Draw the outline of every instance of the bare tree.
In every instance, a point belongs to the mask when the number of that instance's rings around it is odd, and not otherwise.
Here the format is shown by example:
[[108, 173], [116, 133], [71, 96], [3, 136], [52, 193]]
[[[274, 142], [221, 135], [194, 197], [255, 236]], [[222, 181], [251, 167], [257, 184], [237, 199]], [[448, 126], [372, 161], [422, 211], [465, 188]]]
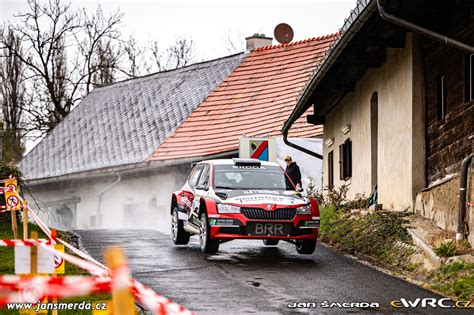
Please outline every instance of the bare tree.
[[152, 68], [155, 67], [156, 71], [160, 71], [165, 70], [165, 67], [163, 63], [163, 55], [160, 50], [159, 48], [158, 41], [154, 40], [150, 42], [150, 46], [149, 48], [152, 56], [152, 60], [149, 70], [148, 68], [148, 72], [153, 72]]
[[113, 50], [113, 45], [110, 40], [103, 41], [101, 39], [97, 44], [95, 51], [96, 59], [95, 63], [95, 67], [97, 67], [97, 71], [93, 73], [92, 80], [93, 85], [106, 85], [115, 82], [116, 72], [119, 66], [119, 62], [118, 58], [120, 55], [120, 53]]
[[193, 62], [195, 53], [194, 43], [192, 39], [184, 38], [178, 38], [174, 44], [170, 46], [167, 50], [167, 62], [166, 60], [167, 69], [174, 69], [182, 67], [187, 65]]
[[[23, 65], [18, 56], [14, 55], [7, 49], [3, 49], [3, 53], [0, 60], [0, 68], [1, 90], [2, 101], [3, 123], [2, 130], [4, 127], [2, 146], [2, 160], [8, 163], [14, 163], [20, 160], [24, 151], [22, 143], [22, 135], [23, 109], [25, 106], [26, 99], [23, 72]], [[23, 51], [21, 46], [21, 42], [12, 29], [7, 29], [4, 40], [11, 46], [21, 55], [23, 55]]]
[[18, 16], [20, 23], [11, 27], [18, 35], [25, 49], [25, 55], [21, 54], [16, 48], [2, 39], [2, 45], [21, 61], [28, 76], [29, 84], [33, 89], [29, 96], [33, 101], [31, 106], [25, 108], [32, 124], [32, 129], [41, 133], [49, 131], [68, 115], [74, 105], [88, 93], [92, 86], [93, 75], [103, 66], [94, 62], [97, 46], [102, 38], [115, 39], [119, 36], [118, 29], [122, 15], [117, 13], [108, 18], [104, 17], [100, 8], [90, 19], [85, 12], [73, 11], [69, 5], [63, 5], [60, 0], [51, 0], [44, 3], [37, 0], [28, 0], [29, 11]]
[[245, 51], [244, 37], [240, 31], [232, 30], [233, 29], [228, 29], [223, 39], [225, 47], [229, 53], [233, 54]]
[[134, 35], [130, 35], [129, 39], [124, 43], [124, 49], [126, 62], [121, 71], [129, 77], [137, 77], [144, 74], [147, 74], [147, 69], [149, 69], [145, 61], [145, 50], [138, 43]]
[[143, 65], [147, 73], [175, 69], [188, 65], [194, 61], [195, 53], [194, 43], [192, 39], [186, 38], [177, 38], [173, 44], [163, 51], [159, 48], [158, 41], [154, 40], [150, 41], [147, 48], [143, 51], [149, 52], [148, 56], [151, 55], [151, 59], [144, 58], [150, 62], [145, 62]]
[[[81, 52], [83, 66], [81, 73], [86, 76], [86, 92], [89, 93], [92, 88], [92, 84], [108, 84], [114, 82], [114, 72], [118, 69], [122, 51], [120, 40], [121, 34], [119, 30], [123, 16], [123, 14], [118, 11], [114, 13], [109, 17], [105, 17], [100, 6], [90, 18], [85, 10], [82, 11], [83, 26], [85, 37], [82, 41], [80, 37], [76, 36], [76, 41]], [[81, 62], [79, 62], [79, 70]], [[100, 81], [93, 82], [98, 79]]]

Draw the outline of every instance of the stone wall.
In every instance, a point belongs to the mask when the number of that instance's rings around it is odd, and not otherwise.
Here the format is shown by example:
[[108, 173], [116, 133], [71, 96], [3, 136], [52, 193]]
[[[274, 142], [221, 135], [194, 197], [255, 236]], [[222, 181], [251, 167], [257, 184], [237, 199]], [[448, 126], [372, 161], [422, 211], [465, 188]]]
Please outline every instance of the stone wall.
[[[440, 228], [455, 232], [457, 227], [459, 203], [459, 193], [460, 177], [456, 174], [438, 183], [430, 188], [425, 189], [417, 194], [415, 205], [415, 212], [435, 222]], [[466, 206], [466, 222], [468, 227], [469, 233], [468, 241], [474, 246], [474, 207]], [[467, 197], [468, 202], [474, 202], [474, 168], [471, 167], [468, 184]]]

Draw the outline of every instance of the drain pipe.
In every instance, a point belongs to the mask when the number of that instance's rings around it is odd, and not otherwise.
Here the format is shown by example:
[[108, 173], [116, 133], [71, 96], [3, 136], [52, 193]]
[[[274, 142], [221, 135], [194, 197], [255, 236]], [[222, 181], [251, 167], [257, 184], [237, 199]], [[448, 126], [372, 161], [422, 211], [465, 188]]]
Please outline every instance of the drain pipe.
[[461, 165], [460, 187], [459, 190], [459, 205], [458, 220], [456, 234], [456, 240], [460, 240], [464, 239], [465, 232], [464, 229], [464, 224], [466, 213], [466, 203], [467, 193], [466, 191], [467, 187], [468, 169], [473, 157], [472, 153], [464, 159]]
[[380, 0], [377, 0], [377, 4], [380, 16], [385, 20], [392, 23], [414, 32], [425, 36], [465, 52], [470, 53], [474, 53], [474, 47], [471, 46], [441, 34], [435, 32], [403, 19], [402, 19], [387, 12], [384, 7], [380, 4]]
[[116, 173], [117, 177], [117, 179], [98, 193], [97, 196], [98, 200], [97, 219], [97, 227], [101, 227], [102, 226], [101, 211], [101, 206], [104, 194], [116, 185], [121, 182], [121, 177], [120, 173]]
[[305, 148], [298, 145], [294, 143], [289, 142], [288, 138], [287, 140], [288, 133], [287, 131], [285, 132], [283, 132], [283, 140], [285, 144], [298, 150], [317, 158], [321, 160], [323, 159], [323, 156], [317, 153]]

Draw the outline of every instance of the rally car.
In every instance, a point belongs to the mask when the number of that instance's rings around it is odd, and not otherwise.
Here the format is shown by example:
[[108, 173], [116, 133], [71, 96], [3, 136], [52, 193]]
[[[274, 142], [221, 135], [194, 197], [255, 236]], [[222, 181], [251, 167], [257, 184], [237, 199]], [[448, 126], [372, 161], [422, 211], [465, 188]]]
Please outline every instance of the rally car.
[[188, 244], [191, 235], [199, 235], [201, 251], [205, 253], [217, 253], [220, 243], [236, 239], [261, 239], [265, 245], [277, 245], [280, 240], [294, 243], [299, 254], [312, 254], [315, 249], [320, 221], [318, 204], [315, 199], [303, 197], [281, 167], [277, 163], [259, 161], [255, 159], [237, 159], [205, 160], [195, 165], [183, 187], [172, 194], [171, 209], [171, 234], [174, 244], [179, 245]]

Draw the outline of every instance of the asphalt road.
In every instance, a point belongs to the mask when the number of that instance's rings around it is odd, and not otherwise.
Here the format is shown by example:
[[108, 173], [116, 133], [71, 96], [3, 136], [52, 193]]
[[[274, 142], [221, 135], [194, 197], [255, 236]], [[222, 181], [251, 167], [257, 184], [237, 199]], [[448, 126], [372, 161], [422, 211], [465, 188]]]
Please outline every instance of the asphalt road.
[[[391, 313], [390, 301], [402, 298], [411, 299], [436, 296], [432, 293], [401, 280], [375, 270], [318, 244], [315, 254], [309, 256], [297, 254], [293, 245], [284, 242], [275, 247], [265, 247], [261, 241], [234, 241], [221, 245], [219, 253], [214, 255], [205, 255], [200, 252], [197, 237], [192, 237], [189, 246], [175, 247], [167, 234], [153, 230], [84, 230], [76, 232], [81, 236], [82, 244], [91, 255], [101, 260], [104, 247], [117, 244], [125, 248], [134, 277], [158, 292], [189, 308], [199, 314], [284, 313], [292, 313], [296, 310], [288, 308], [288, 304], [294, 302], [314, 302], [319, 303], [325, 300], [329, 302], [380, 302], [381, 308], [377, 311], [372, 310], [325, 308], [302, 309], [297, 312], [315, 313], [378, 312]], [[426, 313], [433, 313], [434, 309], [428, 309]], [[405, 309], [405, 313], [414, 311]]]

